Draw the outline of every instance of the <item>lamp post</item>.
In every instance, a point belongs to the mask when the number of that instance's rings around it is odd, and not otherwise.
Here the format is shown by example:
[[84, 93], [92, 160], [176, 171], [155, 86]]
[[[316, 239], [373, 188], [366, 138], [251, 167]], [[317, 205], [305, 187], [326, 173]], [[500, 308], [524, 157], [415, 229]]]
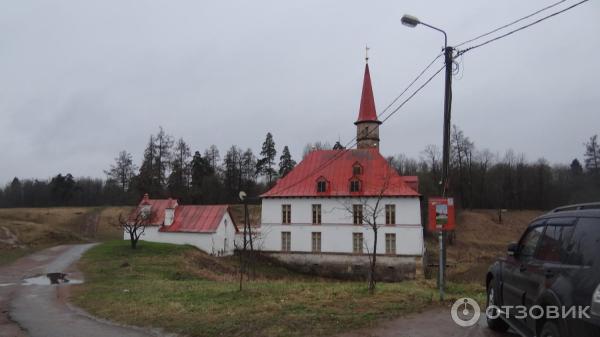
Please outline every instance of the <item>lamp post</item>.
[[[449, 170], [450, 144], [451, 108], [451, 99], [452, 93], [451, 89], [452, 71], [452, 56], [453, 48], [447, 46], [447, 35], [445, 31], [436, 27], [420, 21], [418, 18], [410, 15], [404, 15], [401, 19], [402, 24], [407, 26], [413, 28], [420, 24], [440, 32], [444, 35], [445, 74], [444, 118], [443, 131], [443, 159], [442, 168], [441, 191], [442, 198], [447, 196]], [[444, 296], [444, 285], [446, 260], [445, 237], [445, 233], [440, 227], [439, 232], [440, 251], [439, 274], [438, 280], [440, 291], [440, 299], [443, 300]]]

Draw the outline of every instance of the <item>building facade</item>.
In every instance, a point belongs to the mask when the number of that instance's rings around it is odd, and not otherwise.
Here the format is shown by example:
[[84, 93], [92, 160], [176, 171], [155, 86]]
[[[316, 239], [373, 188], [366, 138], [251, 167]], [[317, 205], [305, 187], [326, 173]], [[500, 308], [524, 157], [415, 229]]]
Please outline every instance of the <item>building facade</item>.
[[289, 173], [278, 181], [272, 189], [262, 195], [261, 224], [257, 242], [260, 249], [285, 262], [301, 269], [326, 274], [341, 274], [340, 276], [357, 276], [363, 275], [375, 242], [373, 227], [377, 228], [377, 251], [381, 278], [392, 280], [412, 278], [416, 273], [424, 252], [418, 177], [401, 177], [379, 152], [379, 121], [376, 114], [368, 64], [366, 64], [359, 115], [355, 124], [357, 128], [357, 149], [323, 150], [312, 151]]

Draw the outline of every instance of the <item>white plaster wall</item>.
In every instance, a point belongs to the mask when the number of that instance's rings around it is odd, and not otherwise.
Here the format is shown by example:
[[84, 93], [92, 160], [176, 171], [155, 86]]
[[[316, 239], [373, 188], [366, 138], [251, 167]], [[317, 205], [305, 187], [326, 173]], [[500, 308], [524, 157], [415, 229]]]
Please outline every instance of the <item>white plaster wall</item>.
[[[215, 233], [196, 233], [174, 232], [158, 232], [160, 226], [148, 226], [140, 238], [140, 240], [155, 242], [178, 244], [187, 244], [192, 245], [210, 254], [218, 255], [221, 251], [221, 255], [229, 255], [233, 254], [234, 248], [235, 228], [231, 219], [228, 213], [226, 213], [219, 225]], [[129, 240], [128, 234], [124, 232], [124, 239]], [[227, 237], [227, 247], [225, 247], [225, 240]]]
[[[287, 231], [291, 233], [291, 252], [310, 252], [312, 248], [312, 232], [321, 232], [321, 251], [325, 253], [353, 253], [352, 233], [362, 232], [364, 242], [372, 251], [374, 234], [371, 228], [365, 225], [353, 225], [351, 210], [353, 204], [364, 204], [375, 205], [376, 198], [365, 199], [351, 198], [272, 198], [262, 200], [262, 222], [260, 232], [260, 249], [271, 251], [281, 251], [281, 231]], [[423, 242], [423, 232], [421, 224], [420, 203], [419, 198], [382, 198], [379, 205], [382, 210], [378, 215], [376, 223], [385, 224], [385, 204], [396, 204], [396, 225], [390, 226], [383, 225], [379, 227], [377, 245], [377, 254], [385, 254], [385, 233], [396, 233], [396, 254], [422, 256], [424, 247]], [[322, 214], [322, 225], [312, 225], [312, 204], [321, 204]], [[281, 224], [281, 204], [291, 204], [291, 224]], [[364, 247], [363, 252], [368, 253]]]
[[[262, 202], [261, 218], [262, 224], [281, 224], [281, 204], [291, 204], [291, 220], [292, 224], [312, 224], [312, 204], [321, 204], [322, 218], [322, 224], [350, 224], [353, 222], [351, 209], [353, 204], [368, 204], [374, 208], [377, 198], [366, 198], [362, 199], [354, 198], [264, 198]], [[382, 198], [380, 202], [380, 212], [378, 212], [377, 223], [385, 224], [385, 204], [396, 204], [396, 223], [402, 225], [421, 225], [420, 203], [419, 198], [411, 197], [409, 198]]]
[[[353, 253], [353, 233], [363, 233], [364, 245], [369, 248], [363, 247], [363, 254], [372, 251], [374, 234], [371, 228], [363, 225], [330, 225], [326, 224], [320, 225], [300, 225], [262, 224], [260, 231], [260, 249], [268, 251], [281, 251], [281, 232], [291, 232], [291, 252], [312, 252], [312, 232], [321, 232], [321, 253]], [[385, 233], [396, 233], [396, 255], [422, 256], [423, 252], [423, 231], [420, 225], [399, 226], [383, 226], [378, 229], [377, 254], [385, 254]]]

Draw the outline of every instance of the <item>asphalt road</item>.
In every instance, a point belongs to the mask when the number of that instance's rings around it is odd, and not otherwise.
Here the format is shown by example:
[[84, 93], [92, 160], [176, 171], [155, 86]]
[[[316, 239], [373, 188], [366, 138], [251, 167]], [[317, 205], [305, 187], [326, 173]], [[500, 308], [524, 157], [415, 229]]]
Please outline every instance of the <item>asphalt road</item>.
[[471, 327], [461, 327], [454, 323], [451, 317], [450, 308], [438, 307], [417, 314], [413, 314], [383, 323], [375, 328], [365, 329], [343, 334], [337, 337], [519, 337], [518, 335], [510, 333], [500, 333], [490, 330], [487, 326], [485, 319], [485, 315], [482, 315], [478, 323]]
[[[160, 335], [160, 333], [131, 327], [118, 326], [112, 323], [96, 319], [67, 303], [70, 285], [69, 283], [50, 284], [50, 280], [45, 275], [49, 273], [67, 273], [66, 278], [71, 280], [71, 284], [83, 281], [83, 277], [74, 269], [73, 265], [80, 257], [82, 253], [91, 248], [93, 244], [59, 246], [44, 250], [21, 259], [7, 267], [0, 268], [0, 336], [20, 337], [24, 336], [39, 337], [105, 337], [112, 336], [135, 337]], [[30, 282], [24, 281], [31, 278]]]

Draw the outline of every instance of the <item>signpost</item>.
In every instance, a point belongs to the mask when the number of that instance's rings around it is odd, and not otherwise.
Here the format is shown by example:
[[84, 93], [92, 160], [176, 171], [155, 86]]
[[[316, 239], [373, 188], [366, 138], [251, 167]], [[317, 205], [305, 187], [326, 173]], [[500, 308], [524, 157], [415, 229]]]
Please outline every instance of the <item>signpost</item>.
[[430, 232], [437, 232], [438, 236], [440, 252], [439, 253], [439, 262], [438, 283], [440, 295], [440, 300], [444, 300], [444, 299], [446, 256], [445, 245], [445, 233], [455, 229], [455, 211], [453, 198], [431, 197], [428, 201], [428, 228]]

